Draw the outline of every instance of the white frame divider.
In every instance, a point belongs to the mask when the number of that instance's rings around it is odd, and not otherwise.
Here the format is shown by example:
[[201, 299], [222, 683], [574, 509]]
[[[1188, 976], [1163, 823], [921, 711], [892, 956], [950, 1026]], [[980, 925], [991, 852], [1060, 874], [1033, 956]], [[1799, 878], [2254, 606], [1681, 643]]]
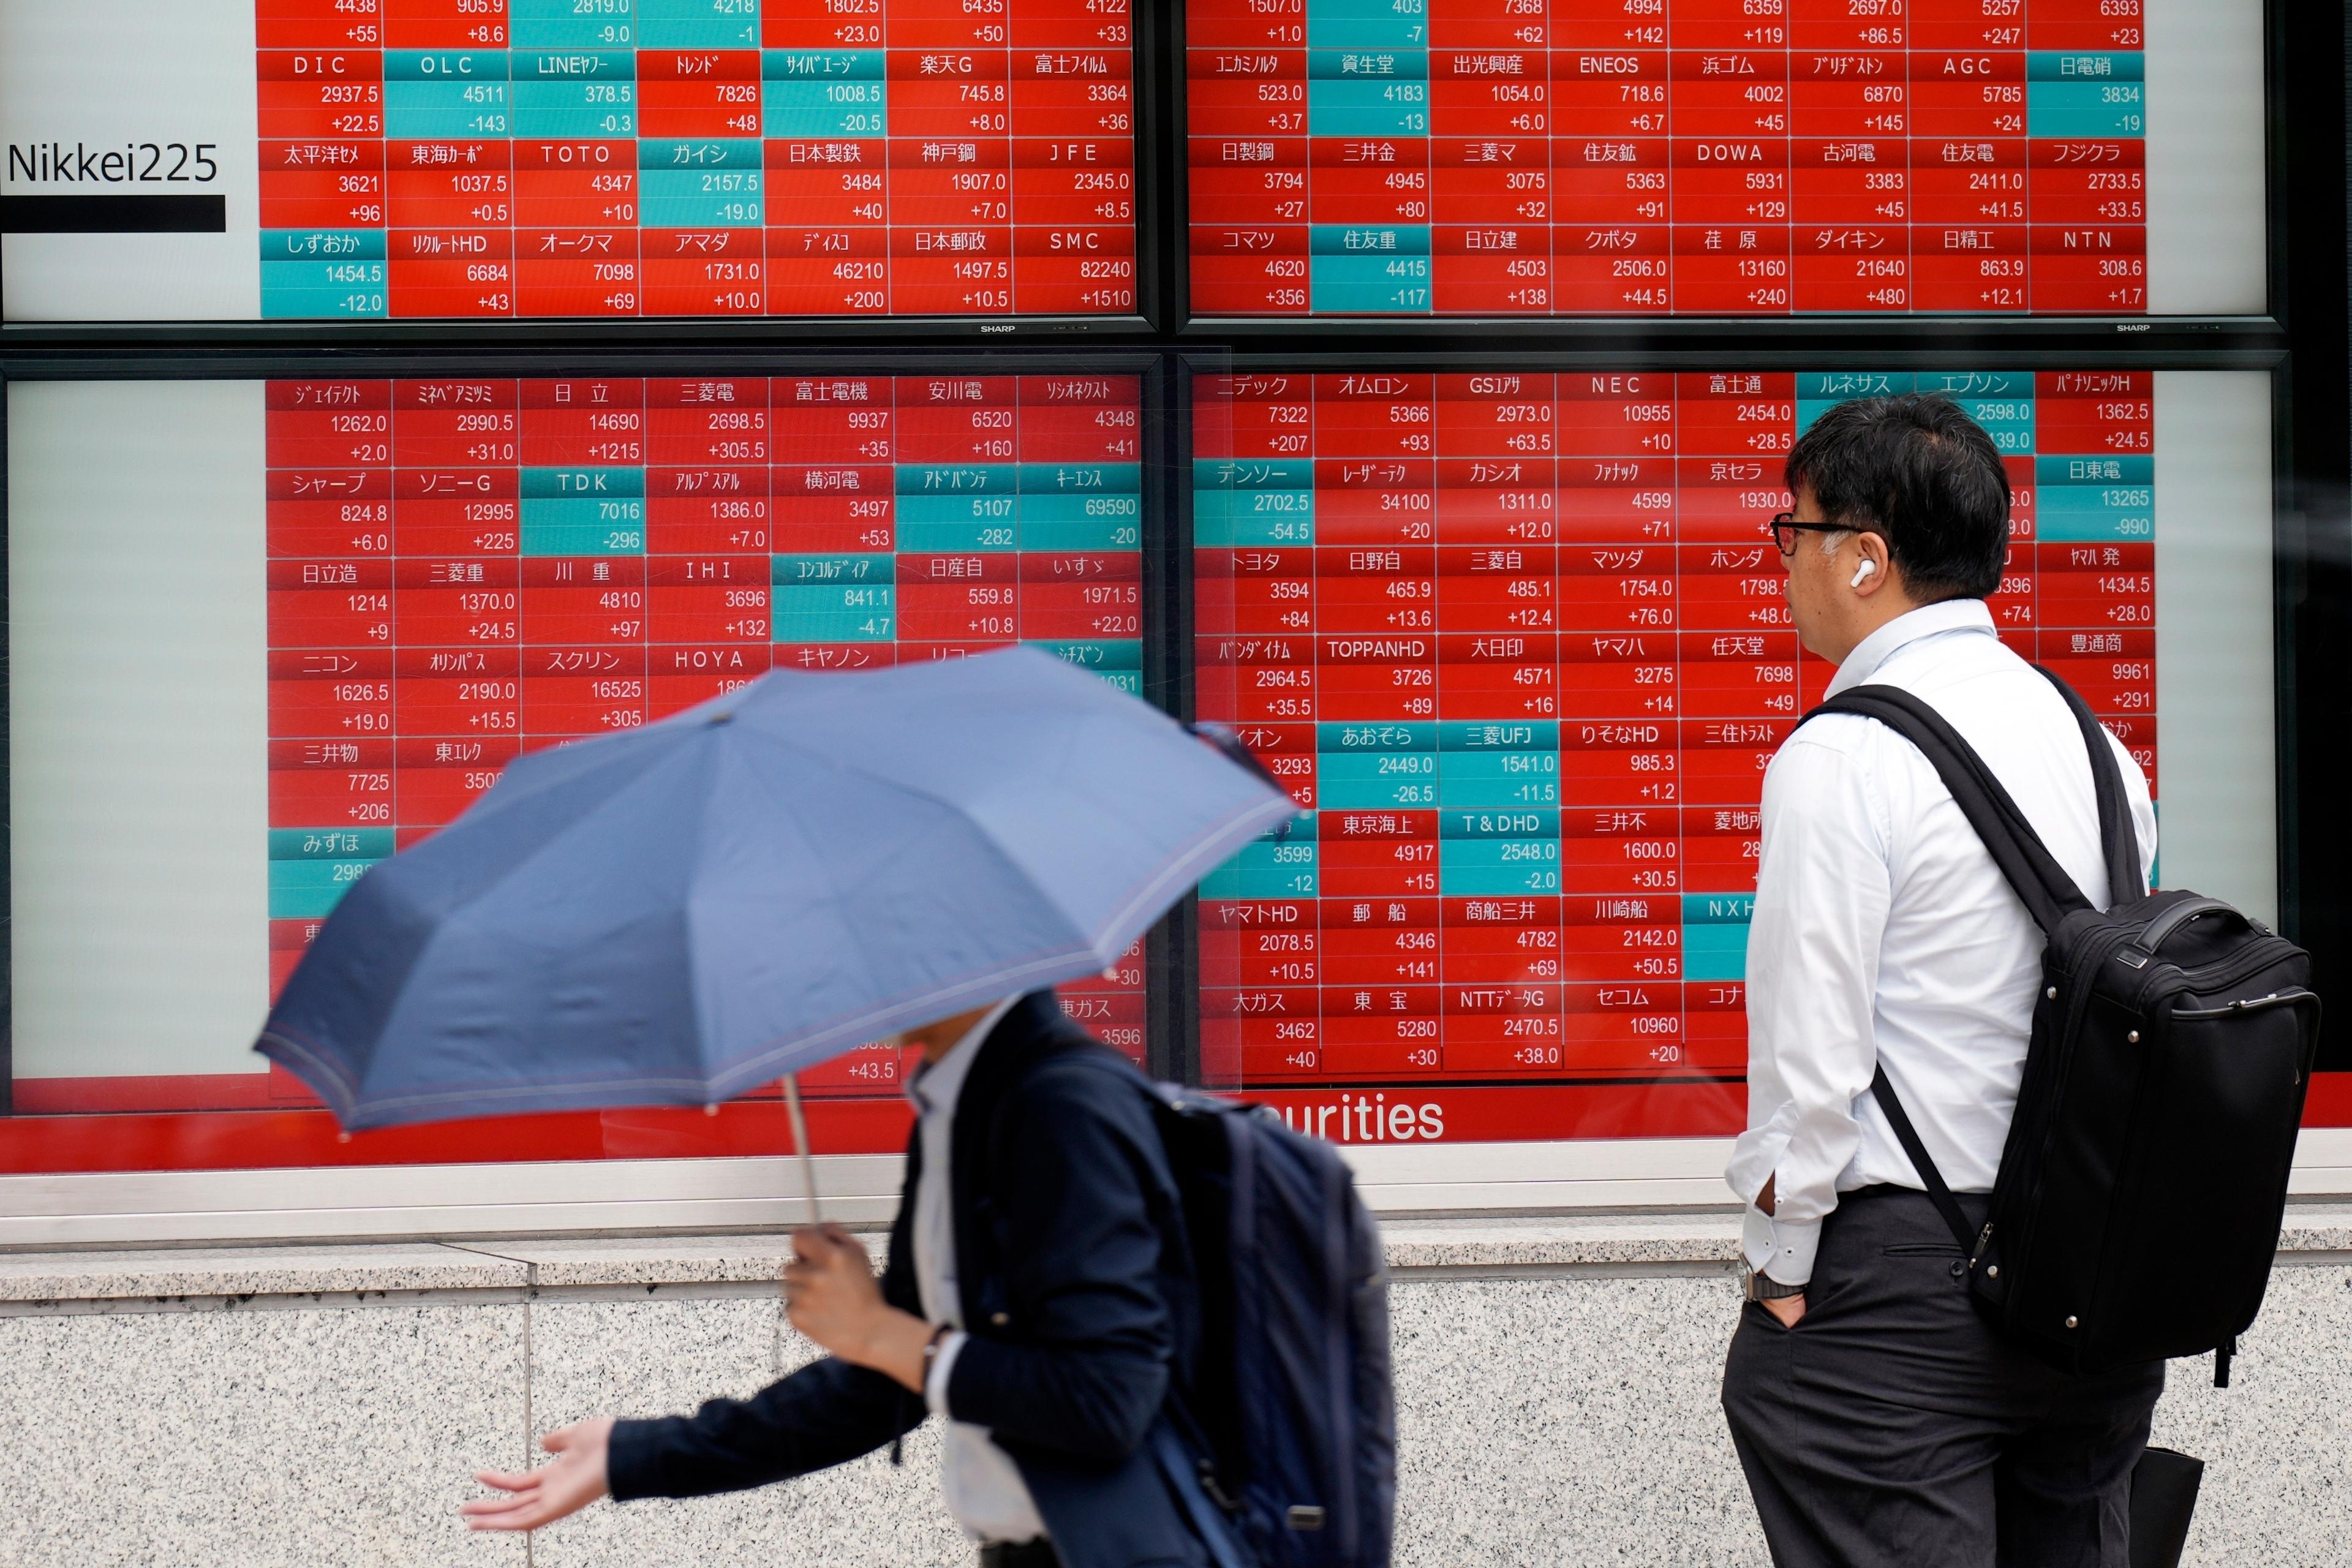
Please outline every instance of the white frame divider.
[[[23, 1249], [512, 1236], [715, 1233], [782, 1230], [807, 1217], [798, 1162], [782, 1156], [184, 1172], [96, 1173], [0, 1176], [0, 1248]], [[1734, 1203], [1720, 1176], [1730, 1142], [1717, 1137], [1345, 1148], [1369, 1205], [1382, 1215], [1450, 1216], [1729, 1209]], [[895, 1154], [820, 1157], [816, 1175], [825, 1216], [863, 1229], [885, 1226], [897, 1209], [903, 1162]], [[2309, 1129], [2301, 1137], [2291, 1190], [2299, 1200], [2352, 1196], [2352, 1129]]]

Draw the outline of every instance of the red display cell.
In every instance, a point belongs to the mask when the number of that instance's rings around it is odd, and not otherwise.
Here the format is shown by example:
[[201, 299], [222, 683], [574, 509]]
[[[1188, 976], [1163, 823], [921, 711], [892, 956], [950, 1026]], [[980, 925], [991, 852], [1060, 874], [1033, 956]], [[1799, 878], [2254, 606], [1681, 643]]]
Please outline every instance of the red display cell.
[[272, 739], [268, 750], [270, 825], [274, 827], [383, 826], [394, 820], [394, 742], [389, 738], [336, 737], [307, 740]]
[[526, 316], [630, 316], [637, 313], [643, 274], [636, 253], [636, 235], [628, 231], [516, 231], [515, 289], [518, 313]]
[[[766, 673], [771, 667], [769, 649], [757, 645], [738, 643], [719, 645], [667, 645], [651, 647], [649, 658], [648, 718], [656, 720], [740, 687]], [[888, 663], [887, 647], [883, 658], [790, 660], [792, 667], [816, 669], [867, 668]], [[787, 662], [779, 656], [774, 664], [781, 668]]]
[[1678, 900], [1636, 898], [1629, 899], [1568, 899], [1560, 900], [1562, 918], [1560, 977], [1571, 982], [1627, 982], [1671, 979], [1681, 974], [1681, 907]]
[[2142, 9], [2134, 0], [2039, 0], [2029, 11], [2025, 28], [2027, 47], [2036, 49], [2138, 49], [2145, 46]]
[[520, 589], [518, 610], [520, 640], [530, 644], [641, 644], [647, 632], [646, 563], [633, 557], [559, 558], [535, 557], [520, 561]]
[[766, 269], [761, 232], [755, 229], [677, 230], [641, 229], [638, 242], [645, 282], [643, 313], [650, 315], [758, 315], [764, 310]]
[[392, 569], [389, 562], [360, 561], [339, 562], [270, 562], [268, 573], [268, 635], [272, 647], [301, 648], [390, 647], [393, 642]]
[[757, 134], [761, 128], [761, 57], [757, 50], [641, 48], [636, 58], [638, 126], [642, 135], [735, 137]]
[[581, 738], [637, 727], [648, 721], [648, 679], [641, 676], [605, 676], [590, 679], [549, 679], [532, 683], [528, 691], [524, 716], [527, 733], [534, 743], [545, 738]]
[[[314, 50], [263, 49], [257, 54], [258, 125], [266, 153], [278, 139], [381, 138], [384, 131], [382, 58], [375, 48], [328, 48]], [[265, 172], [280, 165], [278, 159], [265, 154], [259, 165]]]
[[260, 222], [265, 228], [378, 228], [386, 221], [386, 182], [380, 168], [357, 166], [357, 162], [318, 158], [277, 167], [275, 162], [310, 149], [308, 143], [265, 144], [260, 198]]
[[257, 0], [256, 10], [257, 42], [262, 48], [320, 49], [377, 46], [383, 38], [381, 8], [375, 0]]
[[273, 408], [268, 411], [266, 430], [268, 458], [273, 468], [332, 468], [348, 476], [353, 469], [377, 469], [390, 459], [391, 415], [388, 407], [310, 406], [299, 408]]
[[394, 565], [396, 635], [401, 645], [470, 648], [514, 646], [520, 638], [519, 576], [516, 561], [493, 559], [485, 562], [400, 561]]
[[384, 42], [392, 47], [500, 47], [508, 42], [508, 7], [506, 0], [377, 0], [385, 20]]

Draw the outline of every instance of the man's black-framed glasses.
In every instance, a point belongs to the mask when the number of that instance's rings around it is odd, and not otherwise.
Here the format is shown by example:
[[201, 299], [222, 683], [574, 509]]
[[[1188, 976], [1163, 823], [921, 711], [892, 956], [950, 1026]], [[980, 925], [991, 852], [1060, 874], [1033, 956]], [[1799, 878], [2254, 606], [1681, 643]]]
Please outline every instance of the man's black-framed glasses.
[[1792, 511], [1784, 511], [1774, 516], [1769, 524], [1769, 531], [1778, 549], [1783, 556], [1792, 555], [1797, 549], [1800, 535], [1806, 532], [1837, 533], [1852, 531], [1849, 526], [1829, 522], [1799, 521]]

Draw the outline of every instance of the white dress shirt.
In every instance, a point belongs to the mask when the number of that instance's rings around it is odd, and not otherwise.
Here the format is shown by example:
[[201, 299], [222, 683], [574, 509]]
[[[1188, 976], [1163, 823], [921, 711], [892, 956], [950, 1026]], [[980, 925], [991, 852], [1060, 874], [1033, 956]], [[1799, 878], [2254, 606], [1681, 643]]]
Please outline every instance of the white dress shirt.
[[1045, 1533], [1043, 1521], [1013, 1460], [992, 1440], [989, 1428], [952, 1419], [947, 1397], [952, 1369], [969, 1337], [963, 1331], [953, 1219], [952, 1187], [952, 1134], [957, 1105], [982, 1043], [1019, 998], [1009, 998], [994, 1006], [940, 1058], [915, 1074], [906, 1091], [918, 1109], [922, 1167], [914, 1197], [912, 1252], [919, 1293], [926, 1320], [952, 1326], [934, 1359], [924, 1387], [928, 1406], [946, 1422], [941, 1476], [946, 1504], [956, 1520], [976, 1541], [1015, 1543], [1032, 1541]]
[[[1749, 1265], [1787, 1285], [1810, 1281], [1822, 1218], [1836, 1207], [1839, 1193], [1877, 1184], [1924, 1187], [1870, 1092], [1874, 1066], [1883, 1064], [1933, 1160], [1955, 1192], [1991, 1190], [2021, 1076], [2045, 941], [1925, 756], [1889, 728], [1858, 715], [1826, 715], [1800, 728], [1772, 760], [1762, 786], [1760, 866], [1746, 966], [1749, 1051], [1748, 1131], [1738, 1141], [1726, 1180], [1748, 1205], [1742, 1248]], [[1828, 688], [1831, 695], [1864, 683], [1899, 686], [1929, 703], [1976, 749], [2084, 895], [2102, 909], [2109, 903], [2091, 769], [2077, 719], [2047, 680], [2000, 641], [1984, 602], [1963, 598], [1920, 607], [1881, 627], [1853, 650]], [[2114, 737], [2145, 868], [2154, 864], [2155, 816], [2144, 774]], [[1776, 1178], [1776, 1216], [1753, 1207], [1768, 1178]]]

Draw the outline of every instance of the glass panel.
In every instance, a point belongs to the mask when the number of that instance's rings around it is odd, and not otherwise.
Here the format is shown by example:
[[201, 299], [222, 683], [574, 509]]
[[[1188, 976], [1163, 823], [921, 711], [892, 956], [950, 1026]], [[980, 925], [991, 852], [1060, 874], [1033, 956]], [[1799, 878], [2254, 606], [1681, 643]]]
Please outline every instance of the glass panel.
[[[780, 668], [849, 670], [1030, 642], [1139, 693], [1142, 682], [1140, 382], [1133, 374], [766, 376], [21, 383], [9, 387], [14, 952], [13, 1120], [0, 1124], [0, 1169], [563, 1157], [784, 1149], [780, 1123], [674, 1111], [518, 1120], [362, 1138], [340, 1153], [325, 1112], [225, 1119], [316, 1105], [299, 1082], [248, 1050], [266, 1007], [341, 895], [374, 863], [456, 817], [520, 752], [645, 723]], [[904, 1141], [898, 1052], [871, 1046], [806, 1073], [821, 1147], [894, 1152]], [[1145, 1009], [1140, 947], [1110, 974], [1064, 987], [1066, 1008], [1140, 1061]]]
[[0, 124], [12, 149], [5, 319], [18, 321], [1013, 317], [1136, 315], [1135, 54], [1129, 0], [211, 0], [125, 10], [10, 0], [0, 7]]
[[[2001, 447], [2015, 492], [2010, 570], [1990, 606], [2006, 641], [2074, 683], [2142, 763], [2167, 810], [2158, 874], [2273, 912], [2268, 384], [2262, 375], [2130, 371], [1292, 372], [1244, 370], [1196, 381], [1193, 482], [1199, 710], [1233, 724], [1297, 796], [1303, 816], [1215, 872], [1202, 888], [1200, 1006], [1203, 1072], [1350, 1142], [1730, 1133], [1743, 1125], [1744, 968], [1764, 766], [1832, 672], [1799, 647], [1768, 522], [1790, 502], [1781, 467], [1794, 439], [1835, 401], [1913, 388], [1952, 395]], [[2196, 789], [2175, 803], [2158, 766], [2158, 694], [2168, 731], [2197, 737]]]
[[1187, 7], [1192, 309], [1211, 317], [1934, 314], [2187, 314], [2256, 312], [2263, 309], [2263, 6], [2252, 0], [1195, 0]]

